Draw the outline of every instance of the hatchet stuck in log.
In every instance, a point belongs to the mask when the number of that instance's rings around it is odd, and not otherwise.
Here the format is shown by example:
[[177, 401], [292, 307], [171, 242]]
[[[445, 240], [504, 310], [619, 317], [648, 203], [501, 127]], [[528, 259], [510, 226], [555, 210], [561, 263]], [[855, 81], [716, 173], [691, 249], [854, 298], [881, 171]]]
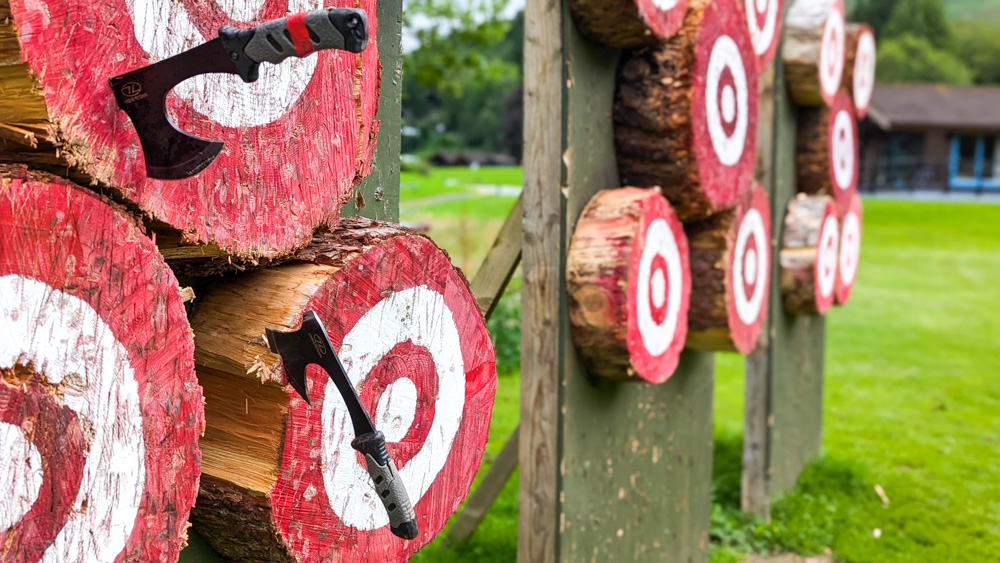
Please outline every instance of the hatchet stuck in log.
[[365, 12], [359, 9], [325, 8], [295, 14], [246, 29], [222, 26], [217, 38], [157, 63], [108, 79], [120, 108], [126, 112], [134, 125], [143, 149], [148, 177], [173, 181], [193, 176], [208, 167], [222, 150], [224, 143], [202, 139], [183, 132], [172, 122], [166, 111], [166, 95], [178, 84], [197, 75], [211, 73], [237, 74], [247, 83], [257, 81], [260, 62], [278, 64], [292, 56], [303, 58], [318, 50], [335, 49], [358, 53], [364, 50], [368, 42], [368, 20]]

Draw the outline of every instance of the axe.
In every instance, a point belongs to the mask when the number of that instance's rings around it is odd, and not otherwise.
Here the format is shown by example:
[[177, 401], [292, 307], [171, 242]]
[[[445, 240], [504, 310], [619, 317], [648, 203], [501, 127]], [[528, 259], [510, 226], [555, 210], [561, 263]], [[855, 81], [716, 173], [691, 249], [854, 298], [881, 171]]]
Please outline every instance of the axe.
[[306, 380], [306, 367], [310, 364], [316, 364], [325, 370], [338, 389], [346, 405], [354, 427], [355, 437], [350, 445], [364, 456], [369, 474], [375, 486], [376, 491], [389, 515], [391, 532], [402, 539], [413, 540], [418, 534], [416, 518], [406, 490], [394, 462], [389, 455], [383, 433], [376, 430], [367, 412], [361, 404], [344, 368], [329, 339], [326, 329], [316, 314], [310, 310], [304, 314], [301, 328], [293, 332], [282, 332], [266, 329], [266, 338], [271, 351], [281, 356], [288, 381], [297, 392], [310, 404]]
[[368, 40], [368, 23], [366, 13], [359, 9], [327, 8], [298, 13], [243, 30], [228, 26], [221, 27], [217, 38], [157, 63], [108, 79], [119, 107], [127, 113], [135, 127], [143, 150], [148, 177], [173, 181], [193, 176], [208, 167], [222, 150], [224, 143], [206, 140], [184, 133], [171, 120], [166, 111], [166, 95], [180, 82], [201, 74], [214, 73], [236, 74], [248, 83], [258, 80], [259, 64], [263, 62], [277, 64], [290, 57], [305, 57], [318, 50], [336, 49], [359, 53], [366, 47]]

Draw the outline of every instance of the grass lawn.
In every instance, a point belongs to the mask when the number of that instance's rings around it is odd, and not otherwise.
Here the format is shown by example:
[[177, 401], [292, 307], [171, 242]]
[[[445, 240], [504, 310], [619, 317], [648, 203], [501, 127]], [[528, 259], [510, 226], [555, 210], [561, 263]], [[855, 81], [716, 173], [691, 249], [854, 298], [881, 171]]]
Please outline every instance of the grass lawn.
[[[851, 561], [995, 561], [1000, 550], [1000, 282], [1000, 206], [879, 201], [866, 201], [863, 259], [852, 303], [829, 316], [824, 411], [824, 457], [806, 470], [798, 488], [775, 504], [772, 524], [755, 521], [737, 512], [743, 400], [742, 359], [719, 355], [716, 394], [716, 447], [712, 561], [739, 561], [748, 551], [790, 551], [819, 554], [829, 547], [836, 558]], [[514, 200], [509, 197], [485, 197], [463, 200], [465, 207], [432, 203], [408, 207], [408, 190], [403, 191], [404, 220], [432, 221], [430, 235], [474, 271]], [[511, 562], [516, 554], [517, 480], [511, 480], [479, 531], [464, 545], [446, 549], [439, 539], [416, 556], [416, 561], [486, 560]], [[501, 377], [484, 467], [496, 455], [518, 420], [518, 377]], [[503, 180], [492, 180], [485, 171], [470, 183], [505, 184], [516, 176], [505, 168]], [[430, 178], [457, 178], [457, 171], [442, 168]], [[412, 191], [423, 199], [434, 197], [434, 189], [418, 187]], [[890, 502], [885, 507], [873, 488], [879, 485]]]

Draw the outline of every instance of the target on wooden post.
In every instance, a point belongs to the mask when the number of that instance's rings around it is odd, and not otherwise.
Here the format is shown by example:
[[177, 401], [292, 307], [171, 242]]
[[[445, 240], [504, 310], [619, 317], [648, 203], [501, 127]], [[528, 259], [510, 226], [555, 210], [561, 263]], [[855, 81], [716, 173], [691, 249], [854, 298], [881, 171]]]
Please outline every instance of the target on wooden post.
[[48, 123], [36, 137], [51, 154], [33, 156], [33, 162], [49, 158], [53, 166], [66, 166], [116, 190], [148, 214], [182, 234], [189, 243], [215, 243], [227, 254], [250, 260], [283, 257], [308, 244], [315, 227], [336, 221], [342, 202], [351, 195], [354, 184], [369, 173], [379, 124], [376, 119], [381, 70], [375, 42], [378, 26], [375, 0], [362, 0], [357, 5], [367, 12], [371, 39], [363, 54], [324, 50], [306, 58], [292, 58], [279, 65], [263, 64], [258, 82], [247, 84], [233, 74], [204, 74], [179, 84], [167, 100], [167, 112], [181, 130], [202, 138], [226, 142], [220, 156], [196, 177], [175, 181], [147, 179], [142, 150], [133, 123], [117, 108], [107, 78], [149, 65], [214, 38], [222, 24], [243, 28], [294, 12], [330, 6], [356, 7], [355, 3], [338, 0], [290, 0], [284, 3], [243, 0], [215, 3], [181, 2], [170, 0], [111, 0], [99, 3], [82, 0], [11, 0], [11, 13], [17, 28], [21, 54], [39, 83], [30, 96], [44, 95], [42, 115], [32, 117]]
[[780, 255], [781, 271], [781, 286], [786, 310], [792, 314], [805, 315], [826, 314], [834, 302], [839, 259], [840, 228], [835, 202], [829, 196], [810, 196], [800, 193], [789, 205], [785, 221], [785, 228]]
[[674, 35], [681, 26], [690, 0], [627, 0], [623, 2], [619, 0], [569, 0], [569, 7], [574, 21], [582, 34], [592, 40], [610, 47], [636, 47], [660, 42]]
[[628, 187], [599, 192], [586, 206], [576, 226], [567, 258], [567, 291], [574, 339], [591, 372], [610, 379], [663, 383], [675, 372], [686, 337], [691, 289], [688, 242], [681, 225], [659, 190]]
[[771, 254], [770, 246], [771, 230], [770, 204], [766, 193], [760, 185], [754, 183], [746, 192], [736, 208], [703, 221], [686, 225], [691, 255], [692, 291], [687, 348], [706, 351], [736, 351], [747, 355], [754, 349], [766, 320], [768, 297], [770, 290]]
[[874, 33], [870, 26], [863, 24], [848, 24], [846, 28], [846, 47], [844, 83], [852, 97], [858, 119], [864, 119], [870, 106], [874, 91], [876, 79], [876, 67], [877, 51]]
[[763, 72], [774, 58], [781, 36], [781, 28], [784, 17], [782, 0], [737, 0], [743, 6], [754, 51], [757, 58], [757, 73]]
[[628, 185], [660, 186], [682, 221], [698, 220], [735, 206], [743, 188], [750, 183], [755, 159], [758, 106], [757, 76], [752, 44], [745, 21], [733, 0], [691, 1], [682, 32], [659, 47], [643, 49], [629, 54], [621, 67], [614, 113], [616, 125], [615, 136], [619, 167], [623, 182]]
[[800, 113], [797, 144], [796, 164], [797, 184], [799, 192], [830, 195], [834, 197], [840, 210], [848, 209], [852, 198], [857, 193], [859, 177], [859, 144], [858, 126], [851, 97], [842, 90], [829, 108], [801, 108]]
[[[285, 266], [244, 276], [205, 294], [193, 321], [201, 359], [208, 368], [199, 374], [207, 383], [206, 480], [192, 520], [202, 534], [226, 557], [254, 556], [303, 561], [404, 561], [433, 539], [465, 498], [483, 455], [496, 386], [495, 356], [485, 322], [463, 276], [429, 239], [392, 225], [351, 218], [296, 258], [310, 263]], [[274, 388], [282, 373], [281, 364], [254, 335], [266, 326], [295, 328], [306, 310], [317, 311], [375, 427], [383, 432], [415, 510], [421, 535], [407, 542], [392, 535], [387, 516], [362, 459], [350, 444], [355, 435], [343, 400], [327, 374], [313, 365], [307, 372], [310, 406], [290, 388]], [[258, 427], [262, 436], [281, 436], [262, 450], [258, 445], [248, 461], [274, 478], [248, 480], [221, 461], [235, 455], [246, 455], [247, 441], [230, 428], [233, 419]], [[275, 316], [238, 326], [216, 320], [236, 306], [270, 311]], [[269, 383], [248, 402], [223, 402], [234, 386], [260, 387], [245, 374], [249, 369]], [[227, 336], [235, 330], [241, 342], [251, 341], [249, 355]], [[277, 408], [284, 416], [264, 416]]]
[[831, 105], [840, 90], [845, 68], [845, 14], [842, 0], [796, 0], [789, 10], [786, 22], [786, 36], [783, 53], [788, 89], [794, 103], [806, 106]]
[[174, 561], [186, 540], [187, 516], [197, 492], [200, 467], [199, 436], [204, 427], [202, 395], [194, 375], [193, 344], [176, 279], [137, 225], [98, 196], [51, 176], [16, 167], [0, 166], [0, 349], [0, 559], [7, 561]]
[[841, 218], [841, 232], [839, 248], [838, 274], [836, 280], [836, 304], [845, 305], [849, 300], [856, 278], [860, 261], [861, 249], [863, 216], [862, 201], [860, 195], [856, 194], [852, 198], [851, 203]]

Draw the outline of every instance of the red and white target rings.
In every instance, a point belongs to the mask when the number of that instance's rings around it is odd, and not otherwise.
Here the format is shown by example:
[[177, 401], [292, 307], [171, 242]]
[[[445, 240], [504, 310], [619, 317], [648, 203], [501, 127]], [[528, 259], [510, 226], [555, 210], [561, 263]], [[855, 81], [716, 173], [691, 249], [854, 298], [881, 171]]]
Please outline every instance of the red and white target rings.
[[841, 231], [839, 247], [838, 275], [836, 281], [836, 303], [842, 305], [848, 303], [856, 278], [860, 261], [862, 232], [862, 224], [863, 214], [861, 197], [855, 194], [841, 221]]
[[823, 99], [828, 105], [832, 104], [839, 91], [844, 71], [845, 61], [845, 14], [842, 0], [835, 0], [832, 4], [822, 32], [821, 48], [819, 60], [819, 82]]
[[774, 58], [781, 35], [781, 26], [783, 18], [783, 0], [739, 0], [743, 6], [754, 51], [757, 58], [757, 71], [762, 73]]
[[753, 49], [748, 31], [732, 0], [719, 0], [708, 5], [699, 31], [696, 55], [696, 75], [704, 79], [695, 79], [692, 117], [695, 136], [694, 147], [703, 190], [719, 209], [731, 208], [738, 200], [742, 187], [748, 185], [751, 179], [756, 153], [756, 140], [758, 105], [758, 91], [755, 60], [751, 56]]
[[828, 141], [830, 162], [829, 167], [834, 196], [840, 209], [849, 208], [852, 199], [857, 193], [859, 174], [859, 141], [858, 126], [850, 96], [842, 91], [835, 98], [828, 114]]
[[[351, 194], [354, 183], [369, 171], [378, 127], [376, 114], [381, 71], [376, 48], [376, 0], [289, 0], [285, 2], [198, 2], [167, 0], [109, 0], [100, 4], [84, 0], [11, 0], [11, 9], [23, 55], [41, 85], [56, 137], [69, 148], [62, 151], [70, 163], [98, 181], [115, 188], [150, 215], [181, 232], [192, 242], [214, 242], [228, 253], [249, 258], [282, 256], [308, 243], [316, 226], [336, 221], [342, 201]], [[235, 75], [205, 74], [179, 84], [167, 99], [167, 112], [181, 130], [203, 138], [226, 142], [216, 161], [195, 177], [176, 181], [147, 179], [138, 136], [125, 114], [119, 111], [106, 83], [109, 78], [166, 58], [216, 37], [220, 25], [243, 27], [296, 12], [328, 6], [360, 7], [367, 12], [372, 40], [362, 55], [324, 50], [309, 58], [292, 58], [279, 65], [263, 64], [258, 82], [246, 84]]]
[[873, 30], [868, 25], [857, 25], [855, 29], [851, 29], [850, 37], [856, 40], [854, 48], [852, 81], [847, 85], [851, 90], [858, 119], [864, 119], [870, 107], [874, 91], [876, 76], [876, 67], [877, 53], [876, 42]]
[[835, 296], [835, 289], [839, 259], [839, 251], [840, 231], [838, 219], [834, 208], [828, 207], [820, 228], [816, 253], [815, 287], [816, 309], [821, 314], [827, 313], [833, 304]]
[[[317, 561], [343, 558], [358, 561], [404, 561], [436, 536], [467, 494], [483, 454], [496, 386], [495, 355], [480, 311], [465, 281], [453, 268], [447, 256], [424, 237], [396, 237], [369, 250], [323, 284], [305, 307], [319, 313], [362, 401], [386, 439], [417, 514], [420, 536], [409, 542], [392, 535], [384, 507], [376, 496], [363, 460], [350, 446], [354, 431], [345, 404], [325, 373], [317, 369], [308, 373], [312, 407], [291, 391], [281, 473], [270, 495], [274, 520], [290, 552], [300, 561]], [[348, 275], [357, 276], [360, 271], [367, 283], [342, 283]], [[424, 276], [423, 272], [449, 272], [438, 276]]]
[[592, 373], [613, 379], [663, 383], [675, 372], [687, 333], [691, 288], [688, 242], [680, 222], [658, 189], [623, 188], [600, 192], [589, 202], [577, 224], [567, 260], [567, 282], [574, 338]]
[[98, 197], [54, 177], [6, 166], [0, 170], [0, 335], [0, 448], [0, 558], [5, 561], [58, 561], [175, 560], [186, 537], [186, 519], [197, 493], [200, 468], [199, 436], [204, 427], [202, 396], [194, 374], [193, 342], [176, 280], [152, 244], [132, 221]]
[[770, 288], [771, 260], [771, 217], [769, 200], [765, 191], [760, 185], [755, 183], [736, 209], [736, 240], [730, 251], [729, 261], [730, 265], [726, 281], [728, 292], [727, 309], [732, 340], [738, 352], [748, 355], [755, 347], [767, 315], [767, 307]]
[[606, 46], [615, 47], [636, 47], [659, 42], [674, 36], [683, 23], [689, 0], [597, 0], [570, 0], [569, 7], [576, 25], [583, 35]]

